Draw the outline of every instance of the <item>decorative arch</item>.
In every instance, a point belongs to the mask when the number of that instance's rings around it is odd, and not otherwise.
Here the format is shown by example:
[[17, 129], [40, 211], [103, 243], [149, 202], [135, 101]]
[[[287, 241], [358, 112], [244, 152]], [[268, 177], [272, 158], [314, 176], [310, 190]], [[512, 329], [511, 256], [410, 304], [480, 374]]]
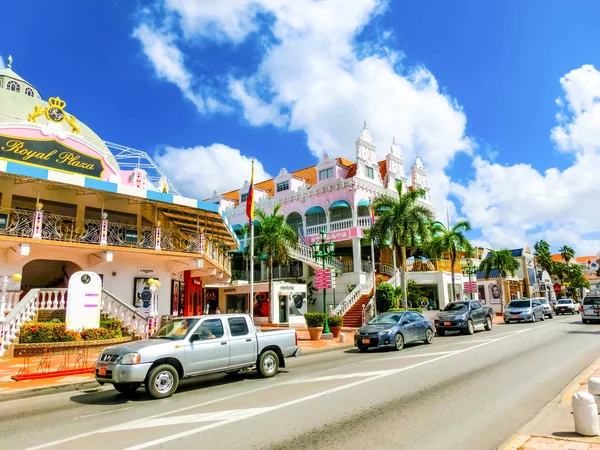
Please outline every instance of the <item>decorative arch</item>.
[[301, 213], [297, 211], [293, 211], [288, 214], [286, 218], [286, 222], [296, 233], [298, 236], [298, 230], [304, 226], [304, 219]]
[[316, 225], [321, 225], [327, 223], [327, 214], [324, 208], [320, 206], [314, 206], [310, 208], [305, 212], [306, 226], [308, 227]]
[[367, 199], [360, 199], [357, 205], [357, 216], [360, 217], [369, 217], [370, 215], [370, 201]]
[[6, 89], [12, 91], [16, 92], [20, 92], [21, 88], [19, 83], [13, 80], [9, 80], [6, 85]]
[[352, 208], [349, 202], [345, 200], [336, 200], [330, 205], [329, 210], [329, 216], [331, 222], [335, 222], [343, 220], [352, 219]]

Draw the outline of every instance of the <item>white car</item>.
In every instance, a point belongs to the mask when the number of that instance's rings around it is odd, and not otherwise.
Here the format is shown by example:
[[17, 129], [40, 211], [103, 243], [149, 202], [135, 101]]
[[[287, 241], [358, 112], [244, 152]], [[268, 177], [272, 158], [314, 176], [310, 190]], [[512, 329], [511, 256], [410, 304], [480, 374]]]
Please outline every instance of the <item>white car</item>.
[[542, 305], [544, 309], [544, 313], [547, 318], [552, 319], [554, 314], [554, 308], [552, 304], [544, 297], [535, 297], [531, 300], [536, 300], [540, 302]]
[[582, 323], [586, 323], [595, 322], [600, 322], [600, 294], [590, 294], [583, 299]]
[[557, 315], [560, 314], [567, 314], [565, 313], [575, 314], [579, 312], [579, 305], [571, 299], [559, 299], [555, 307], [555, 311]]

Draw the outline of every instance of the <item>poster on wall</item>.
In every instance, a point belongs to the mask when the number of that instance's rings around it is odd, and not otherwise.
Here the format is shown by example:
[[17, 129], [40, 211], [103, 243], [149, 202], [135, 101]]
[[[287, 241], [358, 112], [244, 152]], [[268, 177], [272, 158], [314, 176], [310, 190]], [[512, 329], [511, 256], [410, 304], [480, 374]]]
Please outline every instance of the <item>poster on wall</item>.
[[148, 282], [151, 278], [147, 278], [136, 277], [134, 280], [134, 300], [133, 305], [137, 308], [142, 312], [149, 313], [152, 296]]
[[307, 311], [307, 296], [306, 292], [298, 292], [290, 294], [289, 311], [289, 316], [303, 316]]
[[489, 285], [490, 297], [489, 295], [490, 300], [490, 303], [497, 304], [501, 303], [500, 297], [500, 287], [498, 283], [493, 283]]
[[254, 294], [253, 313], [253, 317], [264, 317], [269, 318], [270, 309], [269, 292], [259, 292]]
[[171, 308], [171, 313], [174, 317], [179, 315], [179, 310], [180, 288], [180, 282], [176, 280], [172, 280], [172, 286], [171, 291], [172, 295]]
[[185, 284], [183, 281], [179, 281], [179, 305], [178, 309], [180, 317], [181, 316], [183, 316], [185, 303], [185, 296], [184, 298], [185, 290]]
[[478, 285], [478, 295], [480, 303], [484, 304], [486, 303], [485, 286], [483, 285]]

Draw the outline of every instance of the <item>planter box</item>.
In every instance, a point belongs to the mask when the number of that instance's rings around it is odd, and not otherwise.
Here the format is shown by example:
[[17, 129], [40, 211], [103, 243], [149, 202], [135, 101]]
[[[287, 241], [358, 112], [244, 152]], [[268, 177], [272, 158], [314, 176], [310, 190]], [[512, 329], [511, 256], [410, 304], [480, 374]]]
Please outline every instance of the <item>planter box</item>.
[[129, 342], [133, 339], [130, 337], [101, 340], [79, 341], [46, 343], [22, 344], [15, 344], [13, 347], [14, 357], [26, 357], [45, 356], [48, 352], [54, 355], [60, 355], [77, 354], [80, 350], [85, 349], [92, 352], [98, 352], [109, 346]]

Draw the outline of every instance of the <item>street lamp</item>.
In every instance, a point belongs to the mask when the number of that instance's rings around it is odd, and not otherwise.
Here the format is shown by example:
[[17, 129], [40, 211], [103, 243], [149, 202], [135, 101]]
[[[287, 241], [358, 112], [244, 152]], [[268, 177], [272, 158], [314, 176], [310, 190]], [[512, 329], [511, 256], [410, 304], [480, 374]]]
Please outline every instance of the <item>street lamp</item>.
[[[469, 279], [469, 285], [471, 282], [471, 275], [475, 274], [478, 270], [477, 267], [473, 266], [471, 261], [469, 261], [467, 265], [463, 265], [462, 267], [462, 271], [463, 275], [468, 275]], [[473, 297], [474, 293], [471, 289], [471, 300], [475, 300], [474, 299]]]
[[[320, 241], [315, 241], [312, 245], [314, 258], [322, 261], [322, 268], [326, 270], [326, 260], [330, 258], [334, 255], [335, 248], [335, 244], [332, 242], [326, 242], [326, 236], [327, 234], [325, 230], [321, 230], [319, 234], [320, 236]], [[327, 308], [326, 297], [326, 288], [323, 291], [323, 311], [326, 315], [324, 324], [323, 333], [328, 334], [330, 333], [328, 322]]]

